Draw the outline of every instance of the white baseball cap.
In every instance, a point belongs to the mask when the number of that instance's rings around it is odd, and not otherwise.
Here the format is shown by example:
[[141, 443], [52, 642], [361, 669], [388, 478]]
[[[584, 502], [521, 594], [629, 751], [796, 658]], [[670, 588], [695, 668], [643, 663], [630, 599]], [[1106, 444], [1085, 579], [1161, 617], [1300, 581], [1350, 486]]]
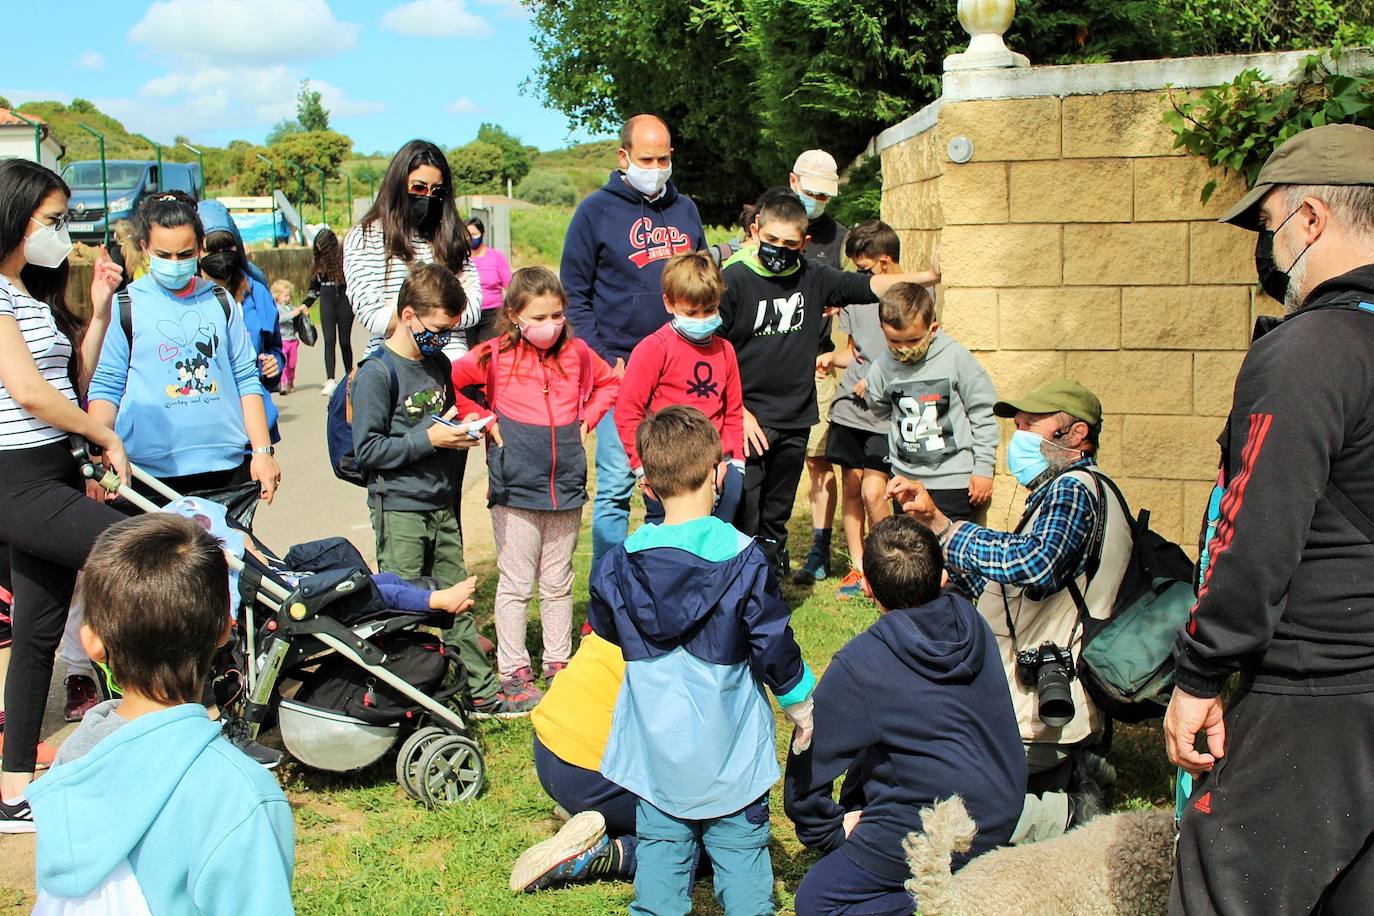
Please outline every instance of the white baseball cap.
[[838, 171], [836, 162], [832, 155], [822, 149], [806, 150], [797, 157], [792, 170], [799, 178], [803, 190], [833, 197], [838, 194]]

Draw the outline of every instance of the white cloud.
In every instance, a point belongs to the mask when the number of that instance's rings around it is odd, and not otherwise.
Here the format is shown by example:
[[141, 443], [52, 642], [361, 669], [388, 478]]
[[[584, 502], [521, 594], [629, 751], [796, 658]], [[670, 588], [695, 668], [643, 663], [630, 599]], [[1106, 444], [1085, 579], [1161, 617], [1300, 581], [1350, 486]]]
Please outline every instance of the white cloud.
[[406, 35], [418, 37], [487, 37], [494, 33], [491, 27], [483, 18], [467, 10], [464, 0], [412, 0], [388, 11], [382, 18], [381, 23], [383, 27]]
[[73, 64], [80, 69], [96, 71], [103, 70], [107, 64], [104, 56], [98, 52], [89, 50], [82, 52]]
[[511, 19], [528, 19], [530, 15], [530, 10], [525, 0], [477, 0], [478, 6], [495, 8], [499, 10], [502, 18]]
[[156, 0], [128, 33], [129, 41], [189, 60], [225, 59], [263, 61], [281, 61], [328, 56], [355, 47], [360, 26], [336, 20], [326, 0]]
[[[236, 107], [236, 116], [255, 124], [270, 124], [283, 118], [295, 117], [295, 98], [301, 87], [301, 74], [282, 65], [267, 67], [204, 67], [198, 70], [181, 70], [148, 80], [139, 89], [140, 95], [156, 99], [186, 98], [188, 103], [202, 102], [224, 110]], [[322, 80], [311, 80], [311, 88], [320, 93], [320, 99], [332, 117], [351, 118], [378, 113], [386, 107], [380, 102], [364, 99], [353, 99], [342, 89]]]
[[484, 110], [469, 98], [463, 97], [457, 99], [446, 106], [446, 110], [452, 114], [463, 115], [474, 114]]

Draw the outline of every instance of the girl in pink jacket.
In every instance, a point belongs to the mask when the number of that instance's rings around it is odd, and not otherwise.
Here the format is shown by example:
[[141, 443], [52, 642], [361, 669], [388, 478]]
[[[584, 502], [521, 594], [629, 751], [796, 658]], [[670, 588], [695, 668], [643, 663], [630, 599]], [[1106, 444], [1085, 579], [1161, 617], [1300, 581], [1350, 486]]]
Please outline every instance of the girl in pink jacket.
[[[558, 278], [546, 268], [525, 268], [514, 272], [502, 309], [498, 336], [474, 349], [452, 366], [458, 416], [476, 412], [496, 415], [488, 440], [489, 504], [491, 508], [499, 574], [495, 606], [498, 670], [506, 687], [533, 690], [534, 675], [526, 643], [526, 616], [535, 581], [539, 584], [543, 645], [543, 678], [546, 683], [566, 666], [571, 652], [573, 557], [580, 528], [581, 508], [587, 500], [585, 436], [613, 405], [620, 384], [612, 368], [573, 333], [565, 317], [566, 297]], [[463, 393], [480, 388], [488, 405], [484, 409]]]

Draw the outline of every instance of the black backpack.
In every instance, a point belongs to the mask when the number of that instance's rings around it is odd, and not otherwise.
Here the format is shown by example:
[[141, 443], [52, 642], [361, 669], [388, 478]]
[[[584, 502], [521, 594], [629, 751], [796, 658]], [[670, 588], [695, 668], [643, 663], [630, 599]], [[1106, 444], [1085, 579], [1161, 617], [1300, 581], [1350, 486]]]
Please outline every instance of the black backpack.
[[[416, 708], [416, 704], [351, 661], [335, 654], [324, 659], [314, 672], [306, 675], [295, 699], [311, 705], [336, 711], [371, 724], [381, 725], [394, 724]], [[457, 664], [457, 659], [439, 637], [424, 632], [400, 631], [387, 636], [381, 646], [387, 655], [381, 666], [427, 695], [436, 696], [451, 663]]]

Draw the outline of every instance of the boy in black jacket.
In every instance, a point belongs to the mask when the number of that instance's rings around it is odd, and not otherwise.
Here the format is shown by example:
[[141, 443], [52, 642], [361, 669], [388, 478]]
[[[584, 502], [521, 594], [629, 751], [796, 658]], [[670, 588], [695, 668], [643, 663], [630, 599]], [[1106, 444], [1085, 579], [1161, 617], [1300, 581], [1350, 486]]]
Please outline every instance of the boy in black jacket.
[[888, 288], [901, 281], [929, 285], [940, 281], [936, 271], [875, 276], [842, 271], [802, 258], [808, 240], [806, 211], [794, 193], [782, 195], [766, 194], [760, 203], [755, 223], [751, 228], [755, 249], [742, 251], [721, 272], [727, 288], [720, 305], [721, 332], [735, 348], [739, 366], [743, 401], [746, 463], [743, 493], [735, 527], [759, 540], [780, 580], [787, 575], [787, 527], [804, 463], [809, 429], [819, 421], [814, 380], [823, 332], [824, 315], [852, 303], [875, 303]]
[[[954, 866], [1009, 840], [1023, 806], [1027, 764], [996, 642], [988, 625], [963, 597], [939, 593], [943, 562], [937, 539], [927, 527], [908, 516], [894, 516], [875, 525], [865, 542], [865, 593], [879, 604], [880, 619], [836, 653], [814, 694], [815, 737], [808, 751], [789, 757], [784, 786], [784, 805], [802, 843], [824, 854], [803, 879], [796, 896], [797, 916], [838, 912], [860, 907], [865, 915], [912, 914], [913, 902], [902, 886], [909, 874], [900, 844], [908, 832], [920, 829], [920, 808], [956, 794], [962, 797], [979, 829], [970, 854], [955, 857]], [[838, 804], [832, 798], [832, 783], [842, 773], [845, 777]]]

